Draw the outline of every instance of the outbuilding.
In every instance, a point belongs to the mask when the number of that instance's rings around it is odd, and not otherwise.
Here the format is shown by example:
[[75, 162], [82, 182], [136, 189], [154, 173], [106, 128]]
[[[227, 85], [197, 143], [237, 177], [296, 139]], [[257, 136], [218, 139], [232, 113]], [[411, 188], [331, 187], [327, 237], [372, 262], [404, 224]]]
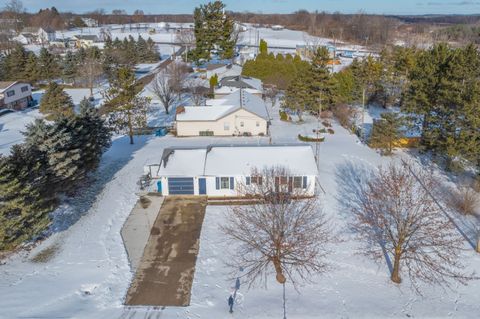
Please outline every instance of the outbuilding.
[[258, 176], [252, 177], [252, 171], [260, 172], [266, 169], [278, 167], [286, 168], [291, 176], [285, 181], [288, 191], [292, 191], [297, 188], [309, 196], [314, 196], [318, 171], [313, 151], [310, 145], [303, 144], [287, 145], [218, 145], [195, 148], [165, 148], [160, 164], [146, 165], [145, 171], [155, 182], [157, 191], [165, 195], [200, 195], [212, 197], [234, 197], [241, 196], [238, 190], [238, 185], [247, 185], [255, 180], [258, 182]]

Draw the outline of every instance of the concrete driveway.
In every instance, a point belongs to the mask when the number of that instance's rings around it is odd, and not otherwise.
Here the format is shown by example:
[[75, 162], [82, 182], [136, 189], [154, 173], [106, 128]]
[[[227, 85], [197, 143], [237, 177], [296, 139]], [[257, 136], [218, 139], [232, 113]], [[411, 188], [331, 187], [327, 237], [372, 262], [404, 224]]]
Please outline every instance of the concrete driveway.
[[190, 302], [191, 287], [194, 275], [196, 260], [199, 248], [199, 239], [207, 202], [206, 198], [189, 196], [173, 196], [165, 198], [158, 215], [152, 228], [134, 279], [128, 291], [125, 304], [129, 305], [172, 306], [187, 306]]

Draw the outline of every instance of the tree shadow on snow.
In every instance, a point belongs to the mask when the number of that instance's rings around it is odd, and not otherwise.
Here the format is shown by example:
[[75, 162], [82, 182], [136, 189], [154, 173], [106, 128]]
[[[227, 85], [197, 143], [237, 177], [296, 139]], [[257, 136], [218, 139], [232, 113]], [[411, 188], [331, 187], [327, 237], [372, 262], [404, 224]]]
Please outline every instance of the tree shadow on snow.
[[117, 172], [118, 172], [133, 159], [135, 153], [145, 145], [154, 136], [135, 136], [133, 145], [129, 145], [129, 136], [123, 136], [112, 141], [112, 146], [104, 153], [98, 169], [92, 173], [84, 186], [79, 188], [75, 195], [63, 199], [61, 205], [56, 210], [51, 213], [52, 221], [49, 231], [51, 233], [64, 231], [74, 224], [89, 211], [99, 196], [101, 196], [105, 185], [114, 179]]
[[[355, 236], [358, 235], [358, 231], [355, 222], [354, 212], [360, 209], [364, 198], [363, 194], [367, 186], [367, 182], [374, 172], [376, 168], [365, 164], [351, 161], [346, 161], [336, 165], [335, 178], [337, 185], [337, 196], [336, 194], [337, 205], [341, 213], [346, 219], [349, 226], [347, 231]], [[366, 249], [375, 249], [374, 245], [379, 245], [381, 248], [391, 275], [393, 271], [393, 264], [383, 241], [367, 241], [363, 240], [363, 243], [367, 245]]]

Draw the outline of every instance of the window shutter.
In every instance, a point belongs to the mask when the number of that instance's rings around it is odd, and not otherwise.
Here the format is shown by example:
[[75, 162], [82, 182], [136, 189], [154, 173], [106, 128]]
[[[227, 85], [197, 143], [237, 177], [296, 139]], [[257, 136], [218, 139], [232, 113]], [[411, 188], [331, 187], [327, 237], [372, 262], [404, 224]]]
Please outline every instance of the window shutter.
[[303, 176], [303, 186], [302, 184], [304, 190], [305, 189], [307, 188], [307, 176]]
[[219, 188], [220, 190], [220, 178], [218, 177], [215, 178], [215, 183], [217, 191]]
[[234, 188], [234, 177], [230, 177], [230, 189], [233, 190]]
[[288, 180], [288, 192], [292, 192], [293, 190], [293, 177], [289, 177]]
[[250, 185], [251, 184], [251, 180], [250, 176], [246, 176], [246, 185]]

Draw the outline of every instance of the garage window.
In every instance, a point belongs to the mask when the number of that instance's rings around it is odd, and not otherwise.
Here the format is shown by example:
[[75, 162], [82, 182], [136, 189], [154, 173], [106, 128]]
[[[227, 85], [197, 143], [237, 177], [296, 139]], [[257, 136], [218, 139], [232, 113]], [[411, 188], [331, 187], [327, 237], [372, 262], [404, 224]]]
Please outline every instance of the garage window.
[[229, 123], [228, 122], [224, 122], [224, 130], [227, 131], [231, 128], [229, 128]]

